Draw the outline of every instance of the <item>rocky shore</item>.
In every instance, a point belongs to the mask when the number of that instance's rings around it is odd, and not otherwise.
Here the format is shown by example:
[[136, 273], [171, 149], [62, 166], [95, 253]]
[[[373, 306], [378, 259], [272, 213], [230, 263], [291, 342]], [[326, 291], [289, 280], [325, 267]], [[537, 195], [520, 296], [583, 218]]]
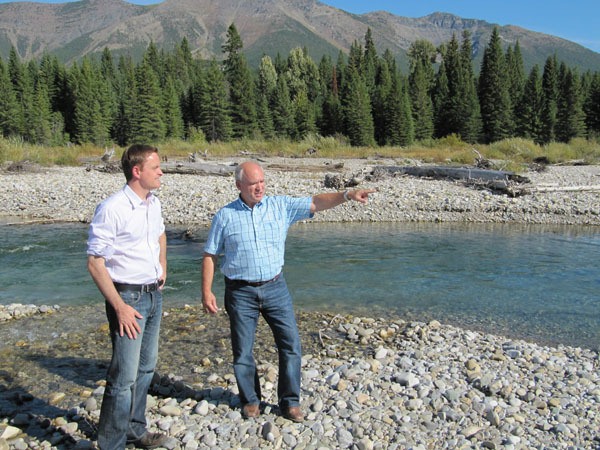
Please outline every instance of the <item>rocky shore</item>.
[[[402, 176], [374, 178], [370, 176], [377, 166], [404, 166], [407, 162], [383, 159], [355, 159], [343, 160], [270, 158], [264, 161], [268, 194], [309, 195], [329, 190], [323, 186], [327, 174], [360, 181], [359, 187], [377, 188], [379, 192], [372, 196], [368, 205], [364, 206], [352, 202], [316, 215], [314, 221], [341, 222], [388, 222], [392, 221], [483, 222], [600, 225], [600, 190], [575, 190], [580, 188], [600, 185], [600, 166], [549, 166], [543, 171], [529, 171], [521, 174], [529, 180], [530, 193], [513, 197], [484, 189], [476, 189], [460, 181]], [[125, 184], [122, 173], [107, 173], [80, 167], [52, 167], [29, 172], [16, 172], [0, 171], [0, 217], [17, 217], [27, 220], [90, 221], [97, 203]], [[163, 176], [163, 184], [158, 193], [162, 201], [166, 221], [173, 225], [206, 226], [219, 208], [236, 197], [237, 193], [232, 176], [174, 174], [168, 173]], [[247, 158], [211, 161], [211, 164], [227, 165], [242, 162]]]
[[[302, 406], [307, 416], [305, 423], [295, 424], [281, 417], [276, 404], [277, 357], [270, 331], [264, 323], [259, 326], [256, 351], [265, 401], [259, 419], [242, 419], [232, 367], [226, 316], [209, 317], [193, 306], [167, 310], [164, 317], [159, 363], [148, 405], [149, 428], [169, 435], [168, 449], [226, 448], [369, 449], [600, 449], [600, 378], [598, 354], [594, 351], [561, 346], [554, 348], [446, 326], [434, 321], [426, 323], [396, 319], [299, 312], [298, 319], [303, 343]], [[100, 307], [63, 307], [56, 313], [23, 317], [19, 327], [0, 326], [1, 349], [0, 368], [0, 449], [93, 448], [105, 373], [110, 355], [106, 324]]]
[[[209, 316], [193, 306], [165, 310], [158, 367], [148, 402], [149, 428], [169, 435], [168, 450], [288, 448], [305, 449], [539, 449], [600, 449], [600, 359], [597, 351], [565, 346], [550, 347], [432, 322], [312, 312], [298, 312], [303, 346], [302, 405], [308, 419], [299, 425], [281, 418], [276, 404], [277, 356], [270, 331], [262, 321], [258, 331], [256, 353], [265, 400], [260, 418], [245, 420], [241, 416], [231, 361], [228, 325], [225, 315]], [[93, 449], [110, 347], [104, 311], [100, 305], [80, 307], [40, 307], [13, 304], [0, 309], [0, 449]], [[272, 194], [308, 195], [328, 190], [323, 183], [327, 172], [361, 180], [360, 187], [376, 187], [379, 191], [366, 206], [350, 203], [317, 215], [315, 221], [448, 221], [600, 225], [600, 196], [597, 191], [576, 189], [600, 184], [600, 166], [548, 167], [546, 171], [523, 173], [531, 182], [531, 194], [513, 197], [467, 186], [460, 182], [403, 176], [371, 179], [367, 176], [379, 165], [404, 165], [392, 160], [278, 159], [266, 160], [268, 192]], [[124, 184], [123, 176], [78, 168], [49, 168], [34, 172], [17, 173], [0, 171], [0, 221], [90, 221], [97, 203]], [[165, 174], [160, 192], [166, 221], [173, 226], [205, 227], [218, 208], [237, 196], [231, 176]]]

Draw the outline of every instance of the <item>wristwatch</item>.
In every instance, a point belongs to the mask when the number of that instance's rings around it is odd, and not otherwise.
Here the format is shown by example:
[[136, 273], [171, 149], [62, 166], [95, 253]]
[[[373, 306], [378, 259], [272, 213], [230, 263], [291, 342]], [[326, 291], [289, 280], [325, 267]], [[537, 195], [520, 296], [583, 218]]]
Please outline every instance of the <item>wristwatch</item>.
[[346, 202], [350, 200], [348, 196], [348, 192], [349, 192], [348, 190], [344, 191], [343, 196], [343, 197]]

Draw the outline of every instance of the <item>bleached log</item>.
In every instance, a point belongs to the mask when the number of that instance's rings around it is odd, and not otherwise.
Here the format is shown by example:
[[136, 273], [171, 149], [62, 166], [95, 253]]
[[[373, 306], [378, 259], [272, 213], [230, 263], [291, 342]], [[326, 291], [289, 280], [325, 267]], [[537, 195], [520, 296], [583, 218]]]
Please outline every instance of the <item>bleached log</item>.
[[161, 169], [163, 173], [172, 174], [208, 175], [225, 176], [231, 176], [235, 169], [235, 165], [216, 164], [192, 162], [180, 163], [169, 163], [161, 164]]
[[398, 173], [421, 177], [440, 178], [446, 178], [471, 181], [473, 180], [488, 181], [496, 181], [501, 180], [522, 183], [528, 183], [529, 179], [511, 172], [505, 171], [463, 167], [441, 166], [376, 166], [373, 172], [386, 172], [391, 175], [398, 174]]
[[326, 165], [301, 165], [279, 164], [269, 164], [268, 169], [280, 171], [285, 172], [326, 172], [324, 171], [333, 172], [338, 172], [342, 171], [344, 167], [344, 163], [336, 163], [338, 164]]
[[600, 191], [600, 185], [589, 185], [587, 186], [540, 186], [532, 189], [532, 191], [537, 192], [573, 192], [596, 191]]

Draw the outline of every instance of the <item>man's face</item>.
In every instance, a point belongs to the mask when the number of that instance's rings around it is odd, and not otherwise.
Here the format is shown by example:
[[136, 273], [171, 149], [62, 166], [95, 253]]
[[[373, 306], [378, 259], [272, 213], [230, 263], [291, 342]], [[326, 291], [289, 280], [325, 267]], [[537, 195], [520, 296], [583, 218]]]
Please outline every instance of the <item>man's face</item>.
[[242, 199], [248, 206], [252, 207], [258, 203], [263, 199], [265, 192], [265, 186], [264, 173], [261, 167], [255, 164], [244, 167], [243, 176], [241, 181], [236, 182], [236, 185], [240, 192]]
[[160, 167], [160, 159], [157, 153], [153, 152], [146, 158], [142, 166], [136, 166], [133, 170], [137, 170], [140, 184], [144, 189], [151, 190], [158, 189], [161, 184], [161, 178], [163, 173]]

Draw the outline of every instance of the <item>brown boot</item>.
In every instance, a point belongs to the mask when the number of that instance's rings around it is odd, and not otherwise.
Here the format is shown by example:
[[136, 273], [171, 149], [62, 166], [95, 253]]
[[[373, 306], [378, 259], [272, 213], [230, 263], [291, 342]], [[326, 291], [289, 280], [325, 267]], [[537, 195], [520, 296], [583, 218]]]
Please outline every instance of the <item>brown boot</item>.
[[301, 408], [298, 406], [293, 406], [291, 407], [285, 408], [283, 411], [283, 417], [284, 417], [294, 422], [295, 422], [299, 423], [304, 421], [304, 415], [302, 412]]
[[260, 413], [259, 405], [257, 404], [245, 404], [242, 409], [242, 413], [243, 417], [248, 418], [254, 418], [259, 417]]

